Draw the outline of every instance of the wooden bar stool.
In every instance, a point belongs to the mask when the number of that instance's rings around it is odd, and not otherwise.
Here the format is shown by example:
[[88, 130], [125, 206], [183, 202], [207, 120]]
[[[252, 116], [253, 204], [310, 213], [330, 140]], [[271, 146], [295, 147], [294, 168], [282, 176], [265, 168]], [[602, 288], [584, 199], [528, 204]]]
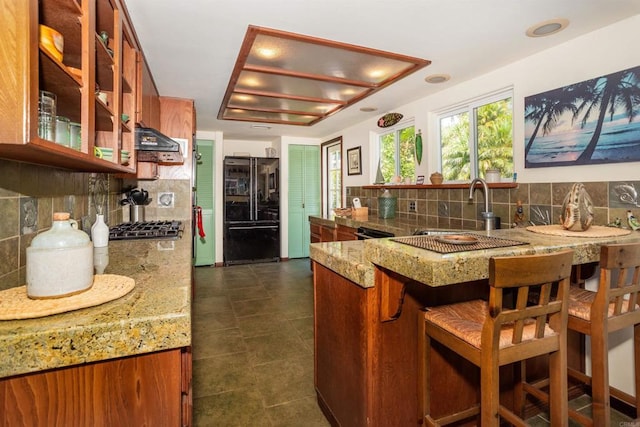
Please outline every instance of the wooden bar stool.
[[[638, 294], [640, 290], [640, 244], [632, 244], [602, 245], [599, 265], [600, 271], [597, 293], [572, 285], [569, 292], [568, 328], [591, 337], [591, 377], [574, 369], [568, 369], [569, 376], [591, 386], [592, 402], [592, 419], [570, 409], [569, 416], [584, 425], [610, 426], [610, 397], [613, 396], [636, 408], [636, 418], [640, 417], [640, 318]], [[634, 362], [635, 372], [635, 397], [609, 386], [608, 357], [608, 333], [632, 326], [634, 330]]]
[[[525, 426], [522, 413], [517, 414], [500, 404], [499, 375], [500, 366], [515, 363], [519, 365], [526, 359], [549, 353], [550, 388], [551, 402], [551, 422], [553, 426], [568, 426], [566, 345], [567, 299], [573, 254], [572, 250], [550, 254], [490, 258], [489, 264], [489, 302], [477, 300], [428, 308], [419, 320], [419, 357], [425, 362], [420, 368], [421, 383], [418, 392], [422, 397], [421, 417], [427, 426], [441, 426], [480, 415], [480, 426], [499, 426], [501, 418], [515, 425]], [[470, 408], [436, 419], [431, 417], [430, 376], [431, 342], [432, 338], [480, 368], [480, 403]], [[506, 307], [502, 299], [504, 291], [511, 288], [516, 292], [515, 308]], [[530, 291], [538, 295], [536, 304], [528, 303]], [[551, 290], [555, 283], [558, 287], [557, 297], [553, 297]], [[515, 393], [522, 395], [522, 384], [517, 384]], [[525, 380], [524, 376], [519, 377], [520, 369], [515, 369], [519, 383]], [[517, 412], [523, 412], [516, 401]]]

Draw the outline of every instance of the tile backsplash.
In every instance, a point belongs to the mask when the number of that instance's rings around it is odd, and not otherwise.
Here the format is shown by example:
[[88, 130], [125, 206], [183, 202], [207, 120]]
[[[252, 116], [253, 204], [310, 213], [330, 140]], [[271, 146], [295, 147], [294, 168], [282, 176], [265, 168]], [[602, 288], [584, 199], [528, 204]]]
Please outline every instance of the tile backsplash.
[[[449, 188], [426, 188], [390, 189], [393, 196], [397, 197], [396, 217], [415, 221], [417, 225], [432, 228], [447, 228], [477, 230], [484, 227], [479, 213], [484, 210], [484, 193], [479, 189], [475, 189], [473, 201], [468, 201], [469, 189]], [[564, 198], [571, 188], [574, 182], [567, 183], [519, 183], [516, 188], [502, 189], [489, 189], [492, 211], [501, 218], [501, 228], [507, 228], [513, 226], [520, 205], [522, 209], [522, 223], [526, 225], [533, 223], [538, 225], [558, 223]], [[594, 204], [595, 224], [604, 225], [613, 222], [619, 217], [626, 226], [626, 210], [632, 210], [636, 217], [640, 216], [640, 181], [613, 181], [609, 182], [586, 182], [584, 185]], [[359, 197], [364, 206], [368, 206], [370, 215], [378, 215], [378, 198], [382, 191], [376, 188], [347, 187], [347, 203], [349, 207], [354, 197]], [[415, 205], [415, 211], [409, 209]]]
[[[192, 215], [191, 194], [192, 187], [189, 179], [163, 179], [152, 181], [146, 181], [124, 180], [124, 188], [135, 186], [148, 192], [150, 200], [149, 204], [145, 206], [145, 218], [156, 220], [190, 220]], [[124, 205], [123, 214], [125, 218], [129, 218], [129, 207]]]
[[26, 249], [37, 234], [51, 227], [53, 212], [69, 212], [72, 218], [78, 221], [80, 228], [87, 232], [95, 220], [96, 206], [102, 206], [108, 224], [116, 224], [122, 221], [122, 211], [118, 203], [121, 181], [108, 174], [98, 174], [75, 172], [0, 159], [0, 214], [3, 218], [0, 222], [0, 290], [24, 284], [26, 279], [25, 273]]

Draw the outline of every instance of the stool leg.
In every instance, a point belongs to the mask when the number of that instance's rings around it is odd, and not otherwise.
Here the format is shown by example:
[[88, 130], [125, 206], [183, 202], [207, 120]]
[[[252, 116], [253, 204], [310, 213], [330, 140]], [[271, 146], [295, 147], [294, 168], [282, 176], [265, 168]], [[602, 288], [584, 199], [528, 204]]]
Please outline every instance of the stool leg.
[[610, 399], [609, 386], [608, 363], [608, 335], [601, 321], [592, 320], [591, 347], [592, 385], [592, 415], [594, 426], [610, 427]]
[[482, 349], [482, 358], [481, 375], [481, 423], [482, 427], [498, 427], [500, 420], [498, 413], [499, 407], [499, 367], [497, 354], [491, 357], [491, 349], [487, 350]]
[[568, 427], [568, 395], [567, 362], [566, 353], [567, 355], [566, 341], [561, 342], [559, 350], [550, 354], [549, 359], [550, 394], [549, 398], [551, 421], [552, 426]]
[[526, 380], [526, 361], [521, 361], [514, 363], [513, 371], [514, 375], [514, 411], [519, 417], [523, 418], [525, 410], [526, 395], [523, 384]]
[[635, 387], [635, 398], [636, 414], [636, 418], [640, 418], [640, 325], [636, 324], [634, 327], [634, 353]]

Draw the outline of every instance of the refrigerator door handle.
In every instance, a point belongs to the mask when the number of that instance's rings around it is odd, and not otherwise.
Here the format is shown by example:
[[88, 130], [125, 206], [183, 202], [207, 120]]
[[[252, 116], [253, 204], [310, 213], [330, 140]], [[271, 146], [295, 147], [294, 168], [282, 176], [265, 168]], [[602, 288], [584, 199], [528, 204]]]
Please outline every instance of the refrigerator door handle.
[[261, 229], [277, 229], [279, 225], [270, 226], [272, 225], [266, 225], [262, 226], [234, 226], [228, 227], [228, 230], [242, 230]]
[[259, 182], [258, 173], [258, 159], [253, 159], [253, 187], [254, 185], [253, 192], [253, 201], [254, 205], [253, 214], [253, 219], [258, 221], [258, 202], [259, 204], [258, 197], [258, 180]]

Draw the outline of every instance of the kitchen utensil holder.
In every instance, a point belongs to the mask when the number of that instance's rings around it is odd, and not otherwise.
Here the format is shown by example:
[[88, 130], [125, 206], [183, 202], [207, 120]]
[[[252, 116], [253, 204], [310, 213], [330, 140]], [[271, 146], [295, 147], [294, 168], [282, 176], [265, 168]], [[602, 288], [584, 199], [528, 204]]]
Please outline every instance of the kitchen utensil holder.
[[130, 205], [130, 222], [134, 223], [135, 222], [141, 222], [145, 220], [145, 209], [144, 205]]

